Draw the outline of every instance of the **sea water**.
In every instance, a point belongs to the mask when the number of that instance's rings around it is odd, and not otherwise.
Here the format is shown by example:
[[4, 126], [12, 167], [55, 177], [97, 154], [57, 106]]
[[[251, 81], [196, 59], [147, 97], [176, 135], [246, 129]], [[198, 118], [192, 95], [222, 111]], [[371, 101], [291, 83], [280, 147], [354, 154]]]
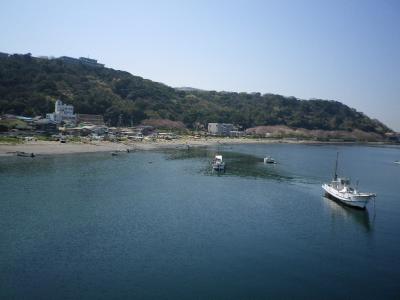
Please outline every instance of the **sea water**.
[[[400, 166], [392, 162], [400, 158], [400, 147], [371, 147], [363, 146], [267, 144], [263, 145], [227, 145], [216, 147], [125, 153], [115, 156], [108, 153], [42, 156], [33, 158], [15, 157], [0, 158], [0, 299], [238, 299], [291, 298], [400, 298]], [[358, 180], [360, 190], [377, 194], [376, 202], [371, 202], [365, 212], [345, 207], [323, 197], [322, 183], [331, 180], [337, 151], [339, 151], [339, 174], [350, 177], [355, 185]], [[217, 152], [224, 156], [226, 172], [212, 172], [211, 160]], [[264, 156], [272, 156], [278, 163], [274, 165], [263, 164]]]

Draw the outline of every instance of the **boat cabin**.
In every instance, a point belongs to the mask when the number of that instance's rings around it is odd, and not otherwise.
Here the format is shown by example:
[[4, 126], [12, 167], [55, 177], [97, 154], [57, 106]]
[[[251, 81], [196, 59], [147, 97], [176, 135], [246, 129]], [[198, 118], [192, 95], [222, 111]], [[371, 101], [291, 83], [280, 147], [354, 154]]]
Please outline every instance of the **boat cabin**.
[[337, 178], [337, 179], [332, 181], [331, 184], [332, 187], [339, 191], [347, 192], [351, 192], [354, 190], [351, 186], [350, 188], [350, 179], [346, 178]]
[[216, 155], [214, 159], [215, 162], [222, 162], [222, 155]]

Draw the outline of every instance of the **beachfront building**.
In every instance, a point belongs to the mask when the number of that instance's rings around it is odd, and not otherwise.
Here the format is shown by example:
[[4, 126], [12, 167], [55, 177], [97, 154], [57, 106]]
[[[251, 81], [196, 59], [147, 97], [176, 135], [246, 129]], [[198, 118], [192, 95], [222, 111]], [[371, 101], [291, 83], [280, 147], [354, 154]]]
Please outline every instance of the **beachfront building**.
[[63, 122], [66, 123], [76, 123], [76, 116], [74, 113], [74, 109], [72, 105], [64, 104], [63, 104], [61, 100], [57, 100], [55, 103], [55, 111], [46, 115], [46, 118], [54, 122], [59, 123]]
[[208, 133], [212, 135], [225, 136], [229, 136], [231, 131], [235, 130], [233, 124], [227, 123], [208, 123]]
[[81, 136], [87, 136], [92, 135], [90, 136], [100, 137], [105, 135], [108, 134], [108, 127], [104, 126], [90, 125], [84, 125], [86, 126], [72, 127], [60, 127], [59, 129], [64, 135]]
[[230, 130], [229, 136], [232, 137], [241, 137], [245, 136], [245, 132], [243, 131], [236, 130], [232, 130], [231, 132]]
[[57, 133], [57, 126], [55, 122], [48, 119], [38, 119], [40, 120], [35, 120], [33, 123], [34, 128], [36, 132], [36, 133], [49, 134], [53, 134]]

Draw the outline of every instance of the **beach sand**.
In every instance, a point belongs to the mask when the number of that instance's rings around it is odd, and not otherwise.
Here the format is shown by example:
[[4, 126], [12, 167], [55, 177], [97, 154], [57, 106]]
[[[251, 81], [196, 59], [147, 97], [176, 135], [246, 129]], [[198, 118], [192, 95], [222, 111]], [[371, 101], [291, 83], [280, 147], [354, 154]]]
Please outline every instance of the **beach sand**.
[[270, 143], [277, 143], [283, 141], [274, 140], [256, 139], [234, 138], [208, 138], [196, 139], [184, 137], [179, 139], [135, 142], [113, 142], [99, 141], [87, 143], [79, 142], [71, 142], [63, 143], [52, 141], [31, 141], [19, 144], [0, 144], [0, 156], [4, 156], [15, 155], [17, 151], [29, 153], [33, 153], [36, 155], [70, 154], [77, 153], [108, 152], [134, 150], [152, 150], [168, 148], [180, 148], [206, 146], [222, 144], [237, 144]]
[[[299, 144], [338, 144], [337, 142], [324, 142], [305, 140], [283, 139], [268, 139], [215, 137], [197, 138], [183, 136], [181, 138], [170, 140], [162, 140], [160, 139], [153, 141], [146, 140], [142, 141], [134, 141], [115, 142], [103, 141], [81, 142], [72, 142], [62, 143], [54, 141], [30, 141], [19, 144], [0, 143], [0, 156], [9, 156], [16, 155], [17, 151], [32, 153], [36, 155], [48, 155], [67, 154], [82, 153], [105, 152], [137, 150], [178, 149], [187, 149], [187, 147], [197, 147], [217, 145], [252, 144], [276, 144], [280, 143]], [[369, 145], [382, 145], [385, 143], [379, 142], [372, 142], [368, 143], [362, 143]], [[340, 144], [357, 144], [353, 142], [342, 142]]]

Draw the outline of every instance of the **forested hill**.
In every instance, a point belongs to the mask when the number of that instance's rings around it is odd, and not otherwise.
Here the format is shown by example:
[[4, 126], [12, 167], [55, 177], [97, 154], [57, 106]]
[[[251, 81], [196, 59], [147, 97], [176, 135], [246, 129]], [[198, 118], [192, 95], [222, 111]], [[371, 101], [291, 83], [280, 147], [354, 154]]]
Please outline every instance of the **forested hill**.
[[272, 94], [220, 92], [191, 89], [177, 89], [132, 75], [127, 72], [114, 70], [109, 68], [95, 67], [65, 62], [60, 59], [42, 59], [24, 55], [13, 55], [6, 57], [0, 57], [0, 113], [7, 113], [30, 116], [43, 115], [54, 110], [54, 101], [58, 98], [69, 104], [73, 104], [77, 113], [102, 114], [108, 123], [115, 124], [122, 120], [124, 124], [139, 123], [145, 119], [159, 118], [183, 121], [188, 128], [210, 122], [220, 122], [233, 123], [246, 128], [262, 125], [285, 125], [296, 128], [332, 130], [347, 130], [358, 129], [369, 132], [384, 133], [390, 131], [385, 125], [337, 101], [311, 100], [299, 100], [293, 97], [286, 97]]

